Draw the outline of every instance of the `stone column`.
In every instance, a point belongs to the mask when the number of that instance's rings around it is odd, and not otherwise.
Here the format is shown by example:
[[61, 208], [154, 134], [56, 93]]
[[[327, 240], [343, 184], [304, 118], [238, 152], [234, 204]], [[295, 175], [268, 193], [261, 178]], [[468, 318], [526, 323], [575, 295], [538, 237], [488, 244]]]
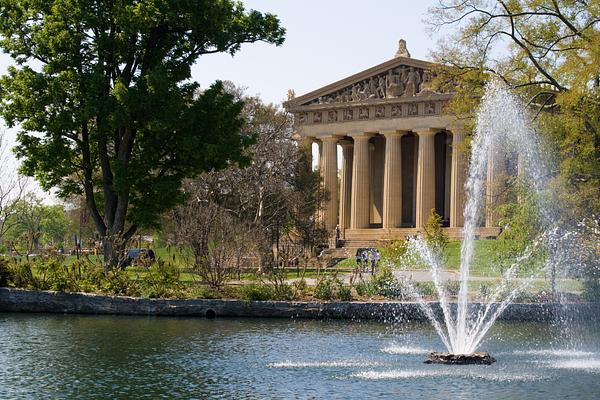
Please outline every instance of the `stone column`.
[[370, 134], [351, 135], [354, 139], [353, 154], [352, 183], [351, 214], [351, 228], [355, 229], [362, 228], [370, 228], [370, 157], [369, 142]]
[[[321, 140], [319, 138], [315, 138], [313, 142], [317, 144], [317, 151], [316, 170], [322, 178], [323, 176], [322, 172], [323, 162], [323, 148]], [[324, 209], [322, 208], [317, 211], [317, 220], [318, 224], [323, 225], [324, 223]], [[321, 184], [321, 188], [325, 188], [322, 182]]]
[[452, 135], [451, 176], [450, 203], [450, 228], [456, 228], [464, 226], [464, 219], [463, 214], [465, 202], [465, 189], [464, 187], [466, 175], [466, 158], [464, 152], [461, 148], [465, 135], [464, 131], [460, 129], [452, 130]]
[[369, 193], [369, 226], [374, 218], [372, 218], [375, 214], [376, 210], [375, 209], [375, 195], [374, 191], [375, 181], [375, 171], [374, 164], [375, 147], [374, 143], [369, 142], [369, 172], [370, 170], [369, 185], [370, 190]]
[[349, 141], [339, 141], [343, 151], [342, 172], [340, 194], [340, 213], [339, 224], [343, 235], [345, 228], [350, 228], [351, 216], [352, 181], [353, 151], [353, 144]]
[[373, 143], [374, 147], [371, 160], [372, 160], [372, 172], [371, 170], [372, 182], [371, 180], [373, 198], [372, 199], [372, 205], [371, 224], [383, 224], [384, 185], [385, 155], [385, 140], [383, 136], [379, 136]]
[[324, 228], [328, 231], [333, 231], [338, 223], [338, 204], [339, 206], [338, 193], [337, 164], [337, 146], [338, 138], [334, 136], [321, 137], [322, 145], [322, 166], [320, 170], [322, 176], [324, 189], [329, 193], [329, 200], [324, 204], [323, 217]]
[[322, 142], [323, 141], [319, 140], [314, 141], [317, 143], [318, 149], [318, 153], [317, 168], [320, 169], [322, 168], [323, 164], [323, 147]]
[[492, 146], [489, 151], [487, 167], [486, 188], [486, 214], [485, 227], [490, 228], [498, 226], [498, 216], [495, 209], [499, 203], [499, 198], [503, 190], [503, 183], [504, 177], [502, 176], [504, 172], [503, 158], [501, 154]]
[[416, 228], [422, 228], [426, 225], [431, 209], [435, 208], [435, 157], [434, 136], [436, 131], [432, 129], [423, 129], [416, 132], [419, 137], [418, 150], [417, 171], [416, 194]]
[[384, 179], [383, 221], [383, 228], [396, 228], [401, 226], [402, 214], [402, 175], [401, 166], [402, 162], [401, 153], [401, 137], [406, 132], [400, 131], [386, 131], [381, 133], [385, 136], [385, 156]]

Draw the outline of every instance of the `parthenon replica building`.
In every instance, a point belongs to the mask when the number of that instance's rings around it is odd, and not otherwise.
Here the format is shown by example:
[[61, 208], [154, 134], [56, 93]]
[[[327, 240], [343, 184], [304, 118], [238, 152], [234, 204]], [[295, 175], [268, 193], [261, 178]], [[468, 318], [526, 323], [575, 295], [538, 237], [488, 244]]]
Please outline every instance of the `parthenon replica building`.
[[[466, 160], [461, 144], [468, 133], [454, 117], [444, 113], [444, 106], [453, 97], [452, 93], [438, 93], [432, 90], [430, 83], [434, 64], [411, 58], [404, 41], [400, 40], [398, 51], [393, 59], [299, 97], [292, 98], [284, 105], [294, 116], [295, 135], [307, 145], [317, 142], [319, 150], [319, 169], [329, 197], [321, 216], [325, 228], [332, 234], [338, 225], [342, 240], [359, 241], [401, 238], [421, 233], [433, 208], [441, 216], [449, 237], [460, 238], [463, 224], [464, 184], [466, 173]], [[487, 218], [479, 233], [483, 236], [494, 236], [498, 233], [492, 213], [487, 211]], [[341, 170], [338, 174], [338, 145], [342, 150]]]

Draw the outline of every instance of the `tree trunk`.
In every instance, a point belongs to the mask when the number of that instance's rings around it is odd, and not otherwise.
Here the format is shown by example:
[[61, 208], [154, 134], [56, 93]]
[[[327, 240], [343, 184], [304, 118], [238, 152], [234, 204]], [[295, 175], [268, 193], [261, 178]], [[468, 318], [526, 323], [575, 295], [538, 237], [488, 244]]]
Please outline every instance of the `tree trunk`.
[[112, 270], [116, 270], [120, 269], [123, 265], [125, 261], [126, 257], [125, 250], [125, 243], [117, 238], [113, 237], [106, 237], [102, 240], [103, 246], [104, 264], [104, 271], [105, 275]]

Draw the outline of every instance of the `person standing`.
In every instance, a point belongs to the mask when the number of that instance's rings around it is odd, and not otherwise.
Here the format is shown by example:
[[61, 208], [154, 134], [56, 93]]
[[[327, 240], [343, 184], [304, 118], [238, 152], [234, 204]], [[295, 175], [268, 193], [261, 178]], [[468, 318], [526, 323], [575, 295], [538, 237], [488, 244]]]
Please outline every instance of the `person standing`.
[[366, 249], [362, 251], [361, 256], [361, 269], [365, 272], [367, 272], [368, 268], [368, 249], [367, 251]]
[[371, 268], [371, 275], [373, 275], [374, 263], [374, 256], [373, 249], [369, 249], [368, 252], [368, 259], [366, 267], [367, 273], [370, 265]]
[[372, 274], [376, 273], [378, 270], [378, 265], [380, 258], [380, 254], [378, 250], [376, 249], [374, 250], [373, 261], [372, 270]]

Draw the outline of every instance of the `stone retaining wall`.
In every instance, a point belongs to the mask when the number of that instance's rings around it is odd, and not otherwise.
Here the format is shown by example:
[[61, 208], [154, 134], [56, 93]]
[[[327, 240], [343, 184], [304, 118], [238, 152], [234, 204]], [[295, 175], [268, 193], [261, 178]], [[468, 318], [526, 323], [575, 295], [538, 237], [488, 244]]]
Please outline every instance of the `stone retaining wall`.
[[[425, 321], [426, 317], [417, 303], [411, 302], [301, 302], [222, 300], [184, 300], [150, 299], [79, 293], [71, 293], [44, 291], [32, 291], [20, 289], [0, 288], [0, 312], [70, 313], [77, 314], [147, 315], [166, 316], [229, 317], [253, 317], [363, 319], [376, 319], [410, 321]], [[500, 319], [510, 321], [551, 321], [556, 313], [560, 311], [583, 316], [600, 316], [600, 304], [583, 303], [582, 304], [512, 304], [505, 310]], [[439, 303], [430, 303], [436, 313], [441, 313]]]

